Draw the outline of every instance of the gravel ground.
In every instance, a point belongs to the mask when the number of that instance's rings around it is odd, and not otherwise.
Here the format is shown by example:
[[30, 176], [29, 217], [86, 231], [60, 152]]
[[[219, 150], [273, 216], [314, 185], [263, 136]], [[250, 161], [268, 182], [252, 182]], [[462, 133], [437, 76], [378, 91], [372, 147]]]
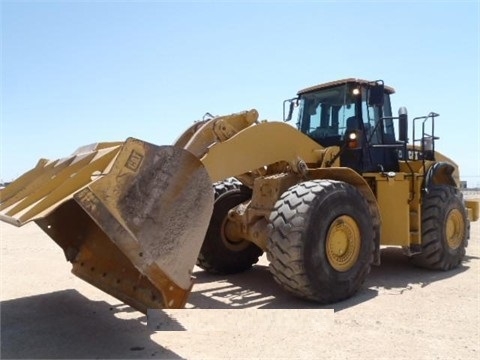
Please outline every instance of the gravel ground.
[[276, 285], [269, 273], [265, 256], [251, 271], [231, 276], [213, 276], [195, 268], [196, 283], [185, 311], [155, 311], [145, 316], [70, 274], [70, 266], [64, 258], [61, 249], [33, 223], [19, 229], [4, 223], [0, 224], [1, 237], [1, 358], [128, 358], [195, 359], [259, 358], [270, 359], [352, 359], [356, 358], [403, 359], [480, 359], [480, 318], [480, 222], [472, 223], [472, 234], [464, 263], [457, 269], [447, 272], [428, 271], [413, 267], [398, 248], [382, 249], [382, 265], [374, 268], [362, 289], [351, 299], [329, 306], [323, 307], [291, 297]]

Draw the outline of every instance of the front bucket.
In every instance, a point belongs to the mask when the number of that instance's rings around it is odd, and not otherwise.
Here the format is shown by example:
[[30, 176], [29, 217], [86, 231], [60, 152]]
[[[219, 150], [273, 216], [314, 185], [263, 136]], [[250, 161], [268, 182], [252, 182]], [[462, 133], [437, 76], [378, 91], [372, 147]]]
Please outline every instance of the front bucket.
[[131, 138], [123, 144], [83, 152], [61, 162], [63, 168], [54, 170], [60, 162], [40, 162], [36, 167], [1, 192], [0, 219], [19, 226], [29, 221], [34, 221], [64, 250], [67, 260], [72, 262], [74, 274], [106, 292], [143, 312], [150, 308], [180, 308], [184, 306], [191, 288], [191, 272], [195, 263], [209, 223], [213, 208], [213, 194], [211, 180], [200, 160], [187, 151], [180, 148], [169, 146], [157, 146]]

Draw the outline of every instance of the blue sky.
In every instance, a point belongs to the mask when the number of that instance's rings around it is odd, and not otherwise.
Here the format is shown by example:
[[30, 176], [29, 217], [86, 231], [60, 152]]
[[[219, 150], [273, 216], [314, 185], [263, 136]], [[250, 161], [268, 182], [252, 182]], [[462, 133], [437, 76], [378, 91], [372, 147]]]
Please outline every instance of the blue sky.
[[459, 162], [462, 178], [474, 186], [480, 186], [480, 8], [479, 1], [423, 2], [359, 1], [248, 2], [80, 1], [1, 1], [2, 64], [0, 180], [9, 181], [33, 167], [40, 157], [53, 159], [66, 156], [82, 145], [102, 141], [123, 140], [130, 136], [158, 144], [171, 144], [185, 128], [208, 112], [218, 115], [256, 108], [262, 119], [282, 120], [282, 100], [294, 96], [299, 89], [319, 83], [347, 77], [357, 77], [371, 80], [382, 79], [397, 91], [392, 100], [394, 112], [402, 105], [408, 108], [410, 119], [434, 111], [441, 115], [436, 122], [437, 149]]

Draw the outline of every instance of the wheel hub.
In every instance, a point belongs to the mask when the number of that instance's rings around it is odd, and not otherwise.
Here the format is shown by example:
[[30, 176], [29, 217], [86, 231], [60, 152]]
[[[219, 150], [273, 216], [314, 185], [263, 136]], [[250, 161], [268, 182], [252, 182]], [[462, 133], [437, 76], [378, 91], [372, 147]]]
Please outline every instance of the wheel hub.
[[446, 238], [448, 246], [452, 249], [457, 249], [462, 243], [464, 237], [465, 231], [465, 227], [462, 216], [461, 212], [457, 209], [453, 209], [448, 215], [446, 225]]
[[360, 231], [357, 224], [353, 218], [346, 215], [342, 215], [334, 220], [330, 226], [327, 234], [326, 245], [326, 250], [327, 258], [330, 264], [336, 271], [343, 272], [350, 270], [358, 260], [361, 244]]
[[221, 230], [222, 237], [222, 241], [225, 247], [233, 251], [240, 251], [246, 248], [250, 243], [244, 239], [241, 224], [233, 218], [229, 218], [228, 215], [224, 220], [222, 224], [222, 232]]

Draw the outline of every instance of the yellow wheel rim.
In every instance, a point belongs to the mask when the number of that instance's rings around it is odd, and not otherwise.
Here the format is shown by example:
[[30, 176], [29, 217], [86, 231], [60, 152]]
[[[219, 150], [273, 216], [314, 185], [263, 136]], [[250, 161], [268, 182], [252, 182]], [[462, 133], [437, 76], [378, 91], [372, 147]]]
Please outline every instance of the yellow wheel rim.
[[327, 258], [330, 264], [336, 271], [343, 272], [350, 270], [354, 266], [358, 259], [361, 246], [361, 239], [359, 227], [353, 218], [349, 216], [344, 215], [335, 219], [328, 230], [326, 241], [326, 252]]
[[249, 246], [249, 242], [245, 240], [242, 236], [243, 234], [239, 225], [238, 222], [233, 221], [229, 220], [228, 215], [222, 223], [221, 232], [221, 239], [225, 247], [232, 251], [240, 251]]
[[465, 225], [462, 214], [458, 209], [452, 209], [448, 215], [446, 225], [446, 238], [448, 246], [452, 249], [457, 249], [462, 244], [465, 232]]

